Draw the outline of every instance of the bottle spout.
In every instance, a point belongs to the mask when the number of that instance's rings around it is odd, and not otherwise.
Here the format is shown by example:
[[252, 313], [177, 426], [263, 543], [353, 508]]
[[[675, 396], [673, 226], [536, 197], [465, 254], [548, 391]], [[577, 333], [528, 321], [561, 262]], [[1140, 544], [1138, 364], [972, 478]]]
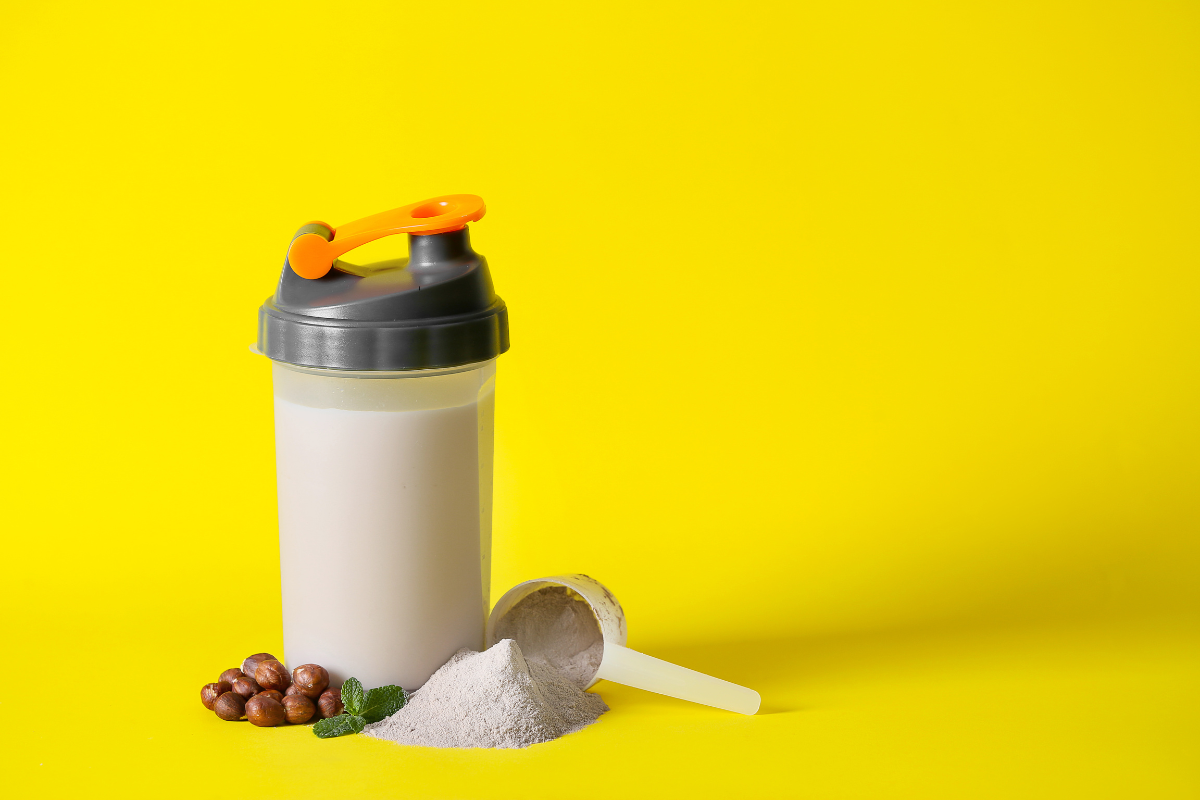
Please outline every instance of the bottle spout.
[[464, 227], [457, 230], [432, 234], [409, 234], [409, 269], [427, 268], [476, 257], [471, 247], [468, 228]]

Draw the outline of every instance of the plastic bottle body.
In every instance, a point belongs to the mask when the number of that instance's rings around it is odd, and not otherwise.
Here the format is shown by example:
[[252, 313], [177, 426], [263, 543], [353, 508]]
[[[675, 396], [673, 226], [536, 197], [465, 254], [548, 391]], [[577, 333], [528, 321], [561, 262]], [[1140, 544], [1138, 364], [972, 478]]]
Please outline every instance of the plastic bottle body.
[[492, 472], [495, 360], [450, 369], [376, 373], [309, 369], [273, 361], [280, 547], [285, 658], [289, 669], [306, 662], [326, 666], [335, 684], [353, 675], [369, 687], [392, 684], [415, 690], [459, 648], [482, 649], [490, 582]]

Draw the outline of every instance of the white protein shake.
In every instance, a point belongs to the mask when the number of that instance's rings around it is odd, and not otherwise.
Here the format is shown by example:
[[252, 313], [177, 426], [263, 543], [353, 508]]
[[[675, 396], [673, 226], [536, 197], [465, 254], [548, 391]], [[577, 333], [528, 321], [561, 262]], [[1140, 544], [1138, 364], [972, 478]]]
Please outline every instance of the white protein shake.
[[451, 369], [367, 374], [301, 368], [273, 363], [284, 643], [288, 667], [314, 662], [328, 668], [333, 686], [353, 675], [369, 687], [393, 684], [416, 690], [460, 648], [482, 649], [490, 579], [492, 442], [495, 361]]

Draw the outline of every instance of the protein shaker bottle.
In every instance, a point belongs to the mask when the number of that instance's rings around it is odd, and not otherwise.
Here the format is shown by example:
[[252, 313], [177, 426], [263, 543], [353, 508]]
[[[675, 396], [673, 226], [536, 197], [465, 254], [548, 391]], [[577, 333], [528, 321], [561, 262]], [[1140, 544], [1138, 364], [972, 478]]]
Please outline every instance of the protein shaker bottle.
[[[466, 225], [485, 214], [481, 197], [449, 194], [336, 227], [316, 222], [302, 226], [292, 240], [276, 293], [260, 308], [258, 349], [272, 361], [275, 417], [284, 646], [288, 668], [307, 662], [325, 665], [336, 683], [354, 675], [368, 687], [393, 684], [416, 690], [459, 648], [482, 649], [490, 580], [494, 394], [496, 357], [508, 349], [507, 310], [495, 293], [485, 259], [471, 249]], [[400, 232], [409, 234], [410, 257], [358, 267], [339, 258], [360, 244]]]

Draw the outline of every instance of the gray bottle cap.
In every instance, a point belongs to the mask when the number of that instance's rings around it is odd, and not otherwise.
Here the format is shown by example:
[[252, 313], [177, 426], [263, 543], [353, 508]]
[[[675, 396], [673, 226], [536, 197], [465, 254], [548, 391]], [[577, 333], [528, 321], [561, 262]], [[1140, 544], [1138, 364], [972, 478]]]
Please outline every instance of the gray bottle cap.
[[[337, 261], [329, 272], [318, 279], [304, 279], [292, 269], [286, 258], [277, 290], [259, 309], [258, 349], [270, 359], [303, 366], [350, 370], [413, 370], [454, 366], [491, 359], [509, 349], [508, 315], [504, 302], [495, 294], [486, 260], [471, 249], [467, 227], [455, 231], [417, 235], [409, 234], [410, 258], [359, 266]], [[331, 241], [334, 235], [328, 227], [315, 223], [303, 226], [293, 238], [314, 232]]]

